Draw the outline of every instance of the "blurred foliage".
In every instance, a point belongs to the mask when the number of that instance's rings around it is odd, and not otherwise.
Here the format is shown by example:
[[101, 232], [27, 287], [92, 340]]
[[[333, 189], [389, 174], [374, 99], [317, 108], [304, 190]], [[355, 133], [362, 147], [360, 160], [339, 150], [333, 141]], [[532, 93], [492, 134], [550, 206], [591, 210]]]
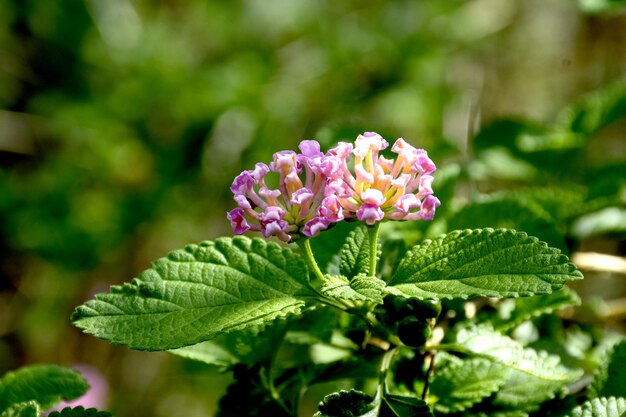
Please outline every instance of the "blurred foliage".
[[[163, 0], [7, 0], [0, 7], [0, 373], [30, 362], [89, 363], [102, 370], [111, 384], [110, 408], [118, 415], [175, 415], [183, 405], [189, 417], [213, 412], [230, 379], [199, 365], [162, 354], [138, 354], [82, 336], [69, 326], [70, 311], [92, 293], [129, 279], [168, 251], [189, 243], [231, 234], [223, 213], [232, 206], [228, 188], [235, 174], [259, 161], [268, 161], [275, 150], [291, 148], [302, 138], [317, 138], [324, 147], [371, 129], [390, 139], [400, 136], [427, 150], [441, 169], [434, 188], [445, 203], [433, 224], [388, 225], [387, 236], [410, 230], [405, 241], [392, 243], [399, 252], [421, 238], [459, 227], [504, 226], [525, 230], [569, 252], [582, 249], [624, 256], [626, 184], [626, 84], [626, 17], [622, 1], [435, 1], [355, 2]], [[626, 296], [622, 282], [614, 295]], [[591, 293], [603, 284], [585, 284]]]

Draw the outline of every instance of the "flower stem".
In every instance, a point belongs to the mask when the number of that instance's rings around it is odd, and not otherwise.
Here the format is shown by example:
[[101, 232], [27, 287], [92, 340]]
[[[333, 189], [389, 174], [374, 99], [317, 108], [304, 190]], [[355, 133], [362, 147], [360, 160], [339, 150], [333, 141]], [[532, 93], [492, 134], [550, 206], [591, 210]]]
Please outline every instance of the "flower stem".
[[377, 261], [378, 255], [378, 233], [380, 225], [380, 222], [377, 222], [373, 225], [367, 227], [368, 233], [370, 259], [369, 268], [369, 276], [373, 277], [376, 276]]
[[298, 239], [297, 243], [305, 257], [308, 266], [314, 273], [322, 284], [325, 280], [324, 275], [320, 269], [317, 263], [313, 254], [309, 239]]
[[396, 349], [397, 348], [393, 347], [386, 351], [382, 357], [379, 369], [379, 385], [382, 389], [385, 385], [387, 373], [390, 367], [392, 360], [396, 353]]

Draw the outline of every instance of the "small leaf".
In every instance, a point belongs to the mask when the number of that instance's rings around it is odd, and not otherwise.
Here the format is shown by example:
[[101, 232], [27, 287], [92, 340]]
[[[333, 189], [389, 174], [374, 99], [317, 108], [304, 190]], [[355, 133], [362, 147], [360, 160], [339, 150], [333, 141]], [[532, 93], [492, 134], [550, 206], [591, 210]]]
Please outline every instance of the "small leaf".
[[474, 358], [463, 360], [452, 357], [442, 368], [437, 370], [430, 386], [430, 394], [438, 399], [434, 409], [446, 413], [463, 411], [494, 393], [504, 385], [510, 374], [509, 368], [482, 358]]
[[354, 390], [337, 392], [327, 395], [318, 406], [319, 411], [313, 417], [377, 417], [380, 404], [380, 397], [373, 399], [361, 391]]
[[14, 404], [36, 401], [44, 409], [51, 408], [63, 400], [73, 400], [83, 395], [87, 390], [89, 386], [81, 375], [72, 369], [55, 365], [32, 365], [8, 373], [0, 379], [0, 414]]
[[611, 397], [607, 398], [603, 397], [591, 400], [584, 403], [580, 406], [575, 408], [569, 417], [622, 417], [626, 412], [626, 400], [622, 398]]
[[369, 273], [370, 250], [368, 232], [366, 226], [360, 226], [355, 229], [348, 235], [344, 244], [341, 250], [340, 270], [340, 274], [350, 278], [361, 274], [365, 275]]
[[590, 386], [590, 391], [593, 396], [601, 397], [620, 396], [626, 395], [626, 340], [614, 345], [613, 349], [600, 366], [596, 372], [593, 380]]
[[384, 290], [386, 283], [377, 277], [373, 277], [362, 275], [355, 276], [350, 282], [346, 277], [340, 276], [334, 276], [326, 275], [327, 280], [321, 289], [323, 294], [331, 298], [350, 301], [372, 301], [376, 303], [383, 303], [383, 298]]
[[434, 417], [429, 407], [425, 401], [412, 397], [393, 395], [386, 394], [383, 398], [383, 402], [380, 409], [379, 417]]
[[221, 334], [266, 324], [279, 317], [298, 313], [304, 305], [305, 299], [314, 295], [307, 285], [307, 269], [301, 257], [287, 248], [263, 240], [234, 237], [188, 246], [154, 262], [153, 266], [127, 285], [112, 287], [110, 292], [96, 295], [94, 299], [77, 308], [72, 317], [74, 324], [88, 333], [116, 344], [122, 344], [138, 350], [166, 350], [194, 344], [214, 338]]
[[0, 413], [0, 417], [39, 417], [39, 404], [35, 401], [29, 401], [27, 402], [21, 402], [13, 405]]
[[404, 258], [391, 280], [387, 291], [417, 298], [467, 298], [475, 296], [504, 297], [512, 297], [548, 294], [560, 288], [569, 280], [582, 279], [582, 275], [559, 250], [550, 247], [525, 233], [504, 229], [495, 230], [489, 228], [485, 229], [454, 231], [433, 240], [427, 240], [411, 249]]
[[69, 407], [65, 407], [60, 411], [55, 411], [49, 414], [48, 417], [112, 417], [112, 413], [105, 411], [100, 411], [95, 408], [90, 408], [86, 409], [82, 406], [78, 406], [73, 408]]
[[525, 321], [544, 314], [549, 314], [563, 307], [580, 305], [580, 299], [576, 293], [567, 287], [564, 287], [551, 294], [520, 298], [512, 300], [506, 300], [505, 303], [514, 303], [513, 309], [507, 309], [506, 315], [504, 309], [500, 309], [500, 314], [496, 317], [489, 319], [495, 328], [504, 332], [514, 328]]
[[522, 410], [530, 410], [536, 408], [541, 402], [554, 397], [555, 393], [582, 376], [582, 370], [571, 370], [560, 365], [560, 357], [526, 348], [512, 339], [497, 332], [488, 326], [483, 325], [461, 329], [457, 335], [457, 344], [461, 351], [487, 359], [511, 369], [511, 376], [497, 393], [494, 403]]

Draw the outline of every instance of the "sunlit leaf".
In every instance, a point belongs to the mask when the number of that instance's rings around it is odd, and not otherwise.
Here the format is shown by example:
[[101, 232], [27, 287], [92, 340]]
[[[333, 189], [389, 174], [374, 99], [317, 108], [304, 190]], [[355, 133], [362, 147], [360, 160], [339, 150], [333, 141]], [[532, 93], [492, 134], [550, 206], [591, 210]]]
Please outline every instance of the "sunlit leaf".
[[560, 364], [560, 357], [526, 348], [514, 340], [495, 331], [488, 326], [479, 326], [460, 329], [456, 337], [456, 344], [460, 350], [466, 353], [487, 359], [510, 369], [511, 374], [504, 385], [498, 391], [495, 398], [495, 403], [512, 407], [521, 410], [528, 410], [536, 408], [542, 402], [553, 397], [568, 384], [576, 380], [582, 376], [582, 371], [569, 369]]
[[463, 360], [452, 357], [442, 367], [438, 369], [430, 385], [430, 394], [436, 398], [435, 410], [447, 413], [465, 410], [498, 390], [507, 381], [511, 369], [483, 358], [474, 358]]
[[626, 400], [622, 398], [611, 397], [607, 398], [604, 397], [600, 398], [596, 398], [586, 402], [580, 406], [574, 409], [568, 417], [622, 417], [626, 411]]
[[384, 289], [387, 283], [376, 277], [372, 277], [364, 275], [359, 275], [350, 280], [342, 276], [330, 276], [326, 275], [326, 281], [320, 291], [328, 297], [341, 300], [354, 301], [371, 301], [382, 304], [383, 300]]
[[306, 284], [307, 270], [303, 260], [289, 249], [261, 239], [235, 238], [219, 238], [216, 242], [206, 242], [173, 252], [168, 257], [160, 259], [129, 284], [112, 288], [110, 292], [96, 295], [94, 299], [77, 308], [72, 317], [74, 324], [86, 332], [107, 340], [114, 344], [123, 344], [135, 349], [148, 350], [166, 350], [194, 344], [214, 338], [221, 334], [265, 324], [279, 317], [299, 312], [308, 297], [313, 296]]
[[360, 226], [353, 230], [348, 236], [341, 250], [340, 274], [349, 278], [362, 274], [369, 274], [370, 250], [368, 233], [365, 226]]
[[427, 240], [411, 249], [406, 255], [389, 283], [388, 291], [420, 298], [467, 298], [475, 296], [512, 297], [548, 294], [560, 288], [569, 280], [581, 279], [582, 275], [558, 249], [551, 248], [534, 237], [529, 237], [526, 233], [503, 229], [486, 229], [454, 231], [433, 240]]

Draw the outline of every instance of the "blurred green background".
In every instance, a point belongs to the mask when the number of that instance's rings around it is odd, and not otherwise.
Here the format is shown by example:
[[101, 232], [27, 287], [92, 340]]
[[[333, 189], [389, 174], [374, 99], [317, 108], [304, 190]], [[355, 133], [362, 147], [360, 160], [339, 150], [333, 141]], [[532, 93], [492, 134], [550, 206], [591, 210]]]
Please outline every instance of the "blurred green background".
[[[163, 353], [132, 352], [83, 335], [68, 322], [73, 308], [95, 293], [136, 276], [155, 259], [185, 244], [232, 234], [224, 213], [232, 207], [229, 185], [236, 174], [282, 149], [294, 149], [301, 139], [317, 138], [325, 150], [339, 140], [353, 140], [362, 130], [378, 131], [390, 141], [401, 136], [418, 147], [425, 147], [440, 168], [452, 163], [484, 181], [457, 188], [458, 196], [487, 191], [520, 179], [543, 184], [541, 169], [533, 176], [527, 165], [509, 165], [515, 175], [501, 178], [485, 177], [490, 164], [473, 165], [472, 137], [484, 126], [512, 117], [538, 126], [551, 125], [565, 107], [589, 92], [620, 83], [626, 74], [626, 14], [621, 1], [599, 0], [348, 1], [260, 0], [212, 1], [206, 0], [3, 0], [0, 9], [0, 373], [30, 363], [90, 364], [104, 374], [111, 386], [106, 407], [120, 416], [210, 416], [231, 377]], [[626, 89], [620, 89], [612, 103], [616, 113], [589, 139], [603, 142], [584, 149], [585, 161], [600, 167], [615, 163], [614, 178], [624, 178]], [[570, 156], [562, 153], [543, 160], [553, 180]], [[607, 252], [623, 251], [623, 233]], [[498, 131], [506, 143], [508, 130]], [[507, 166], [509, 159], [491, 159]]]

